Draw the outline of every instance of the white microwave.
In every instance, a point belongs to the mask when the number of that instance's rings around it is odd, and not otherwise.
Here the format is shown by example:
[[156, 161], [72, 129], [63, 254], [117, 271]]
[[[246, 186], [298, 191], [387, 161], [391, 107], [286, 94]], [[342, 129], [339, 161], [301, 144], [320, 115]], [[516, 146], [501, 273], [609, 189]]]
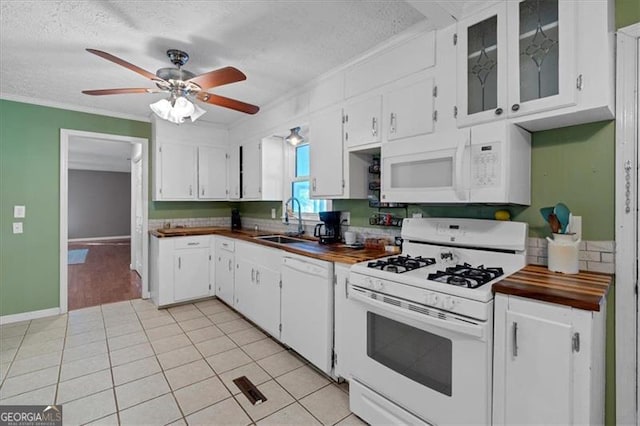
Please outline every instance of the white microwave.
[[530, 205], [530, 190], [531, 140], [529, 132], [505, 121], [500, 121], [447, 132], [383, 143], [381, 153], [382, 162], [381, 179], [381, 202], [428, 203], [497, 203]]

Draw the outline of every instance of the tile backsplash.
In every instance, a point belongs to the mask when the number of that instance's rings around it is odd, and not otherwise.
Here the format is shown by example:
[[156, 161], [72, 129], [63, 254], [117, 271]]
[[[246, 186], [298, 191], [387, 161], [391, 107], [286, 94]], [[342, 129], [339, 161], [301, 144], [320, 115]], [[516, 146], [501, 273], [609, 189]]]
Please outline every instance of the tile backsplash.
[[[579, 250], [579, 269], [589, 271], [607, 273], [611, 274], [615, 273], [615, 241], [581, 241], [578, 246]], [[527, 250], [527, 263], [531, 264], [544, 265], [548, 265], [547, 245], [547, 240], [543, 238], [529, 238]]]

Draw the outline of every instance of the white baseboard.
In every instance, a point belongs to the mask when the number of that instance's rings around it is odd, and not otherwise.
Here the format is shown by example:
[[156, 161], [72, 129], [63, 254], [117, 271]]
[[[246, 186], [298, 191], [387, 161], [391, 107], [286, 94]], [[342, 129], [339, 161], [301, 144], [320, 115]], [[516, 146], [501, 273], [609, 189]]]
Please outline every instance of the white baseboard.
[[126, 239], [130, 239], [132, 235], [125, 235], [121, 236], [101, 237], [77, 238], [73, 239], [68, 239], [68, 242], [75, 242], [90, 241], [111, 240]]
[[60, 315], [60, 307], [55, 307], [57, 308], [52, 308], [36, 311], [27, 312], [16, 314], [0, 316], [0, 325], [3, 325], [18, 322], [36, 319], [51, 316]]

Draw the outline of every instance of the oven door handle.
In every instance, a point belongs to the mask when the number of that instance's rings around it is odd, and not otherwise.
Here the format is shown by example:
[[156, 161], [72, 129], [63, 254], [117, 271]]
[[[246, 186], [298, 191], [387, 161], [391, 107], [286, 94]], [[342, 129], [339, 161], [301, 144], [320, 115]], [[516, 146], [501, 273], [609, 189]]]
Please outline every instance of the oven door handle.
[[366, 305], [370, 306], [411, 319], [418, 322], [432, 326], [466, 335], [475, 337], [481, 340], [485, 340], [483, 325], [466, 324], [449, 320], [445, 320], [431, 317], [427, 315], [421, 314], [390, 304], [378, 301], [362, 294], [362, 291], [358, 291], [357, 289], [351, 288], [349, 292], [349, 298], [360, 302]]

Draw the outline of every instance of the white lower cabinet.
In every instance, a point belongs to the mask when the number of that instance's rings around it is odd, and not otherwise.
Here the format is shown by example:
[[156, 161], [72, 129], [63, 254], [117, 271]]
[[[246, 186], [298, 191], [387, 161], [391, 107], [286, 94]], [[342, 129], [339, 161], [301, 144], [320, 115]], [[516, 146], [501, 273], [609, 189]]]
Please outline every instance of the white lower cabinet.
[[234, 250], [236, 242], [232, 239], [215, 236], [214, 241], [215, 250], [214, 253], [215, 277], [214, 282], [215, 292], [216, 296], [233, 307], [234, 297], [234, 281], [235, 259]]
[[325, 373], [331, 374], [332, 368], [333, 328], [333, 263], [294, 254], [285, 253], [283, 257], [282, 270], [281, 313], [281, 341], [296, 351]]
[[162, 238], [152, 237], [150, 251], [150, 289], [151, 297], [156, 305], [163, 306], [184, 301], [206, 297], [210, 296], [210, 242], [211, 236], [197, 236]]
[[499, 425], [528, 424], [604, 424], [604, 352], [605, 305], [603, 301], [600, 312], [594, 312], [497, 293], [495, 300], [494, 383], [493, 423]]
[[280, 271], [283, 253], [279, 250], [261, 246], [256, 244], [236, 240], [235, 247], [235, 268], [234, 308], [276, 338], [280, 338]]

